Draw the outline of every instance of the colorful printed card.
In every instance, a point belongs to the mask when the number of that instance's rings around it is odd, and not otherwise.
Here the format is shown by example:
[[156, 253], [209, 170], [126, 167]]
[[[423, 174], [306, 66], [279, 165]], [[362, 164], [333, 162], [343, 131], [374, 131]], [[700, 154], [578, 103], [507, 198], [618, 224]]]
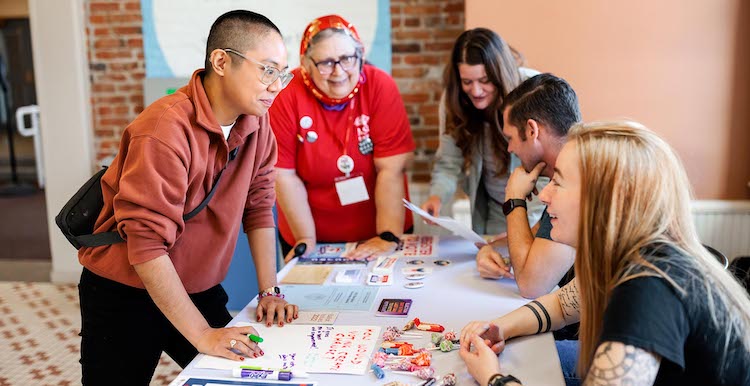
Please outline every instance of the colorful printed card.
[[376, 316], [403, 317], [407, 316], [409, 311], [411, 307], [412, 301], [411, 299], [383, 299], [380, 304], [376, 312]]

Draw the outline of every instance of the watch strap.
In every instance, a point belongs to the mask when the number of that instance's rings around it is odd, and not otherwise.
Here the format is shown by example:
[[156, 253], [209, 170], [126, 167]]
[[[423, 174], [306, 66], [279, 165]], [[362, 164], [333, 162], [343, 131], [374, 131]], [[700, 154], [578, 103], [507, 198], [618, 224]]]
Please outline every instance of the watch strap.
[[509, 374], [507, 375], [503, 375], [498, 373], [490, 377], [489, 381], [487, 386], [503, 386], [512, 382], [518, 383], [519, 384], [523, 384], [517, 378]]
[[526, 201], [522, 199], [510, 199], [506, 201], [505, 201], [502, 206], [503, 212], [505, 216], [508, 216], [515, 208], [522, 207], [526, 209], [527, 207]]
[[379, 234], [380, 235], [377, 236], [383, 240], [391, 242], [400, 243], [400, 238], [396, 236], [396, 235], [389, 231], [386, 231]]

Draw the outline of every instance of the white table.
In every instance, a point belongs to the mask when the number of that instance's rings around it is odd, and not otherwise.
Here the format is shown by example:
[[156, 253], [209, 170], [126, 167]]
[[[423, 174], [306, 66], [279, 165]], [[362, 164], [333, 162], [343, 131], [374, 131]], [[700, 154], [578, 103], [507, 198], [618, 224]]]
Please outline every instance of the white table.
[[[488, 320], [509, 312], [529, 301], [519, 296], [515, 281], [507, 279], [497, 281], [480, 279], [475, 266], [476, 248], [469, 242], [461, 239], [442, 237], [439, 246], [439, 258], [427, 258], [424, 265], [433, 268], [433, 272], [424, 279], [425, 286], [418, 289], [407, 289], [402, 285], [408, 281], [401, 273], [401, 268], [407, 265], [408, 258], [401, 258], [394, 271], [394, 285], [381, 287], [370, 312], [340, 312], [335, 325], [390, 325], [403, 326], [407, 321], [417, 317], [426, 322], [438, 323], [459, 333], [462, 327], [472, 320]], [[513, 374], [526, 385], [563, 385], [564, 381], [552, 333], [514, 339], [508, 342], [499, 359], [503, 373]], [[419, 384], [419, 379], [413, 376], [394, 374], [387, 371], [385, 380], [378, 380], [371, 374], [364, 375], [310, 374], [311, 378], [304, 380], [317, 381], [320, 386], [368, 385], [380, 385], [392, 381], [401, 381], [410, 384]], [[448, 353], [433, 351], [433, 366], [436, 370], [436, 377], [452, 372], [456, 374], [458, 385], [476, 385], [458, 355], [458, 349]], [[413, 298], [412, 307], [407, 318], [373, 316], [382, 298]], [[181, 372], [180, 377], [227, 377], [227, 371], [194, 368], [202, 353]], [[251, 322], [255, 312], [255, 299], [239, 313], [230, 324], [241, 322]], [[416, 347], [429, 345], [429, 338], [418, 340], [409, 339]], [[432, 263], [438, 259], [447, 259], [453, 262], [447, 266], [438, 266]], [[290, 263], [277, 276], [281, 279], [294, 264]]]

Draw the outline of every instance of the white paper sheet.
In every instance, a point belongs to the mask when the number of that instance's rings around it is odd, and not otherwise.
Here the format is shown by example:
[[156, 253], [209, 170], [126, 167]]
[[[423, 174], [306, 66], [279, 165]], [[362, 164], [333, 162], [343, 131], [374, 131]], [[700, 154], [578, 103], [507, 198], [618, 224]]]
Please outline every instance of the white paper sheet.
[[203, 354], [194, 367], [199, 368], [229, 370], [242, 366], [255, 366], [269, 368], [289, 369], [293, 372], [315, 373], [366, 374], [369, 359], [382, 328], [378, 326], [360, 326], [302, 325], [288, 324], [283, 327], [244, 323], [238, 323], [237, 326], [253, 326], [264, 340], [260, 345], [265, 355], [259, 358], [247, 358], [242, 362], [233, 361], [228, 359]]
[[450, 231], [454, 234], [472, 242], [485, 244], [486, 242], [481, 236], [476, 233], [470, 228], [450, 217], [436, 217], [431, 215], [417, 206], [403, 198], [404, 206], [408, 209], [426, 219]]

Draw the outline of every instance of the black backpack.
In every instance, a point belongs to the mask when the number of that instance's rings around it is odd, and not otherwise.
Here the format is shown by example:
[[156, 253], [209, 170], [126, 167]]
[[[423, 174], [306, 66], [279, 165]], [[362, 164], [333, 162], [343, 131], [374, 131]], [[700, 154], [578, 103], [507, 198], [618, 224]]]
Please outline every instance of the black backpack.
[[[125, 241], [117, 231], [93, 233], [96, 221], [104, 205], [100, 180], [108, 168], [105, 166], [86, 181], [64, 206], [55, 218], [55, 222], [69, 242], [77, 249], [84, 247], [94, 247], [119, 243]], [[239, 148], [235, 148], [230, 152], [228, 161], [219, 173], [211, 190], [202, 202], [194, 210], [182, 216], [185, 223], [195, 216], [208, 205], [214, 194], [223, 173], [229, 162], [236, 158]]]

